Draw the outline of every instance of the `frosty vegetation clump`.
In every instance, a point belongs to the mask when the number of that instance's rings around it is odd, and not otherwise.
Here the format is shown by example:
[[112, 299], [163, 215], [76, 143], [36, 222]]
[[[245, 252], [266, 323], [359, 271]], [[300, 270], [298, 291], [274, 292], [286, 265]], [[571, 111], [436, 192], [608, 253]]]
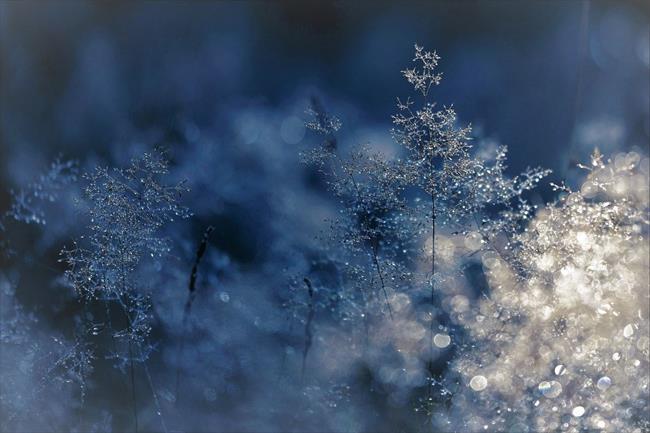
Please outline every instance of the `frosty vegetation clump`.
[[190, 215], [189, 211], [177, 203], [181, 193], [185, 191], [182, 183], [170, 185], [162, 184], [162, 179], [168, 172], [168, 161], [163, 153], [157, 151], [132, 160], [131, 165], [127, 169], [98, 167], [92, 172], [84, 174], [84, 178], [87, 182], [84, 192], [89, 220], [89, 233], [85, 242], [89, 246], [83, 247], [75, 245], [74, 249], [62, 251], [64, 258], [71, 268], [66, 275], [82, 298], [119, 301], [127, 294], [137, 292], [135, 273], [144, 257], [160, 257], [170, 252], [169, 241], [160, 235], [160, 230], [167, 222], [173, 222], [175, 218], [185, 218]]
[[[431, 87], [440, 84], [441, 76], [435, 72], [439, 57], [416, 46], [415, 67], [402, 73], [421, 95], [422, 104], [398, 101], [398, 113], [393, 118], [395, 139], [405, 151], [392, 159], [363, 146], [343, 155], [331, 129], [317, 121], [330, 118], [320, 107], [310, 111], [317, 116], [307, 124], [326, 136], [321, 146], [310, 152], [307, 160], [319, 167], [342, 206], [342, 217], [330, 223], [330, 238], [347, 250], [344, 261], [335, 263], [342, 276], [333, 286], [321, 289], [339, 300], [362, 300], [358, 311], [365, 320], [365, 349], [354, 353], [376, 376], [389, 400], [400, 405], [417, 398], [416, 411], [426, 413], [433, 429], [460, 431], [496, 430], [523, 431], [578, 431], [585, 428], [636, 432], [647, 427], [648, 369], [648, 247], [648, 168], [637, 154], [620, 155], [607, 164], [597, 152], [593, 157], [588, 178], [578, 193], [560, 185], [564, 198], [538, 213], [525, 197], [550, 171], [530, 168], [514, 178], [506, 176], [506, 148], [502, 145], [491, 158], [473, 156], [470, 127], [460, 127], [452, 107], [437, 108], [429, 99]], [[477, 297], [468, 268], [479, 259], [488, 286]], [[320, 327], [310, 307], [308, 312], [309, 348]], [[384, 310], [392, 319], [381, 318], [368, 299], [378, 306], [379, 293], [386, 297]], [[446, 374], [438, 358], [450, 350], [455, 353]]]
[[516, 240], [521, 247], [516, 251], [517, 262], [526, 266], [517, 268], [497, 255], [488, 252], [481, 255], [491, 294], [464, 315], [459, 322], [468, 333], [468, 343], [453, 362], [449, 381], [458, 380], [460, 384], [452, 400], [452, 413], [438, 428], [453, 429], [547, 432], [556, 431], [595, 431], [642, 432], [649, 428], [649, 320], [648, 160], [635, 153], [621, 154], [606, 162], [597, 151], [587, 167], [590, 173], [578, 192], [561, 186], [565, 194], [559, 201], [540, 211]]
[[[398, 100], [398, 113], [393, 116], [393, 136], [402, 149], [393, 159], [364, 145], [343, 153], [334, 135], [338, 128], [327, 127], [332, 116], [325, 113], [320, 103], [315, 103], [309, 111], [313, 118], [306, 125], [325, 136], [322, 144], [306, 154], [305, 160], [319, 168], [341, 204], [341, 217], [330, 222], [329, 240], [345, 249], [337, 252], [336, 266], [340, 274], [335, 286], [323, 290], [334, 295], [345, 309], [356, 312], [364, 321], [363, 341], [350, 344], [366, 348], [358, 354], [360, 361], [376, 372], [390, 398], [401, 405], [416, 397], [423, 403], [417, 408], [431, 414], [435, 405], [443, 403], [448, 397], [448, 389], [433, 390], [440, 384], [438, 358], [451, 341], [448, 317], [439, 309], [446, 296], [437, 287], [450, 285], [463, 276], [463, 268], [439, 266], [449, 244], [436, 245], [441, 231], [455, 238], [475, 239], [471, 253], [492, 250], [504, 255], [513, 248], [512, 237], [532, 214], [533, 208], [525, 198], [525, 193], [534, 188], [549, 170], [531, 169], [512, 179], [505, 175], [506, 147], [499, 148], [492, 162], [472, 155], [470, 126], [458, 126], [457, 114], [452, 107], [439, 108], [429, 100], [431, 88], [441, 83], [441, 75], [435, 71], [439, 57], [416, 45], [415, 66], [402, 72], [420, 95], [421, 102], [417, 104], [409, 98], [404, 102]], [[377, 315], [382, 310], [389, 319]], [[308, 323], [314, 322], [310, 312]]]
[[[86, 303], [99, 302], [105, 305], [105, 313], [102, 321], [96, 320], [88, 326], [95, 336], [105, 331], [112, 342], [102, 350], [107, 358], [114, 360], [116, 366], [124, 371], [129, 365], [132, 384], [135, 388], [134, 363], [141, 363], [150, 382], [150, 377], [145, 364], [154, 346], [149, 339], [151, 328], [151, 305], [149, 289], [140, 276], [145, 259], [160, 257], [170, 252], [170, 243], [160, 232], [162, 227], [178, 218], [186, 218], [190, 216], [189, 210], [178, 204], [180, 194], [186, 190], [182, 183], [164, 184], [164, 176], [168, 174], [168, 161], [164, 152], [157, 150], [132, 160], [130, 166], [124, 169], [97, 167], [94, 171], [84, 175], [87, 185], [84, 190], [89, 221], [88, 235], [82, 239], [83, 245], [75, 243], [73, 249], [63, 249], [62, 255], [69, 268], [66, 272], [67, 280]], [[137, 406], [135, 390], [133, 389], [134, 413], [137, 430]], [[156, 402], [155, 389], [150, 383]]]

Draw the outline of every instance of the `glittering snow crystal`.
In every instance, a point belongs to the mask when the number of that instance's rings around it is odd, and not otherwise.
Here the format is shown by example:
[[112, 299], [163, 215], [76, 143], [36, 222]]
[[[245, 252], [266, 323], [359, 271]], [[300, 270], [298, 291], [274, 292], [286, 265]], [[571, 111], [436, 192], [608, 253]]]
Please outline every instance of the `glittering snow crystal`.
[[[461, 430], [477, 431], [487, 424], [496, 430], [534, 432], [601, 430], [624, 432], [645, 431], [649, 426], [649, 316], [648, 162], [635, 153], [623, 154], [606, 163], [600, 154], [594, 153], [589, 174], [579, 191], [566, 190], [566, 196], [539, 212], [518, 239], [517, 263], [527, 265], [517, 270], [506, 260], [490, 255], [483, 255], [484, 271], [492, 292], [476, 306], [485, 320], [477, 322], [474, 314], [467, 314], [463, 324], [475, 344], [465, 348], [453, 363], [451, 377], [464, 384], [453, 398], [451, 419]], [[477, 377], [485, 377], [487, 386], [477, 386]]]

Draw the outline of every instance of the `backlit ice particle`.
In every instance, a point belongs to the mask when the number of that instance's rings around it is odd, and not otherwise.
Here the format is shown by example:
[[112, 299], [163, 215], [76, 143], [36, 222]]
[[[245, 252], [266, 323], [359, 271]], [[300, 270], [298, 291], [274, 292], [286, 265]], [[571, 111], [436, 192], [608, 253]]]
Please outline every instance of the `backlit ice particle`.
[[634, 333], [634, 329], [632, 325], [633, 324], [629, 324], [625, 326], [623, 330], [623, 336], [626, 338], [631, 338]]
[[556, 381], [544, 381], [539, 384], [538, 388], [541, 393], [547, 398], [554, 398], [560, 395], [562, 391], [562, 387], [560, 383]]
[[579, 417], [583, 416], [585, 412], [585, 408], [582, 406], [575, 406], [572, 411], [572, 415], [575, 417]]
[[600, 390], [604, 391], [608, 389], [611, 385], [611, 379], [607, 376], [602, 376], [597, 382], [597, 386]]
[[441, 334], [439, 333], [434, 336], [433, 341], [437, 348], [445, 348], [450, 345], [451, 340], [450, 336], [446, 334]]
[[473, 390], [478, 392], [483, 390], [486, 389], [488, 383], [486, 378], [482, 375], [478, 375], [473, 377], [470, 381], [470, 386]]

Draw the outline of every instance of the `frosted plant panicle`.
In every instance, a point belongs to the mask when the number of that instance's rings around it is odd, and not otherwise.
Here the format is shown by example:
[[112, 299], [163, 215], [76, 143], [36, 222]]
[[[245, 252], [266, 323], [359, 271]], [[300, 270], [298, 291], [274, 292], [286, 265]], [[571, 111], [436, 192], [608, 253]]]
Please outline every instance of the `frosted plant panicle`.
[[420, 46], [415, 44], [415, 56], [412, 60], [419, 66], [403, 70], [402, 73], [409, 83], [413, 85], [416, 90], [421, 92], [423, 96], [427, 96], [431, 87], [439, 84], [442, 78], [442, 74], [435, 72], [440, 58], [435, 51], [431, 52], [426, 51]]
[[12, 200], [11, 207], [7, 212], [7, 216], [16, 220], [26, 223], [45, 224], [45, 219], [43, 211], [38, 202], [54, 202], [62, 189], [76, 180], [78, 171], [77, 163], [72, 160], [62, 160], [59, 156], [50, 165], [49, 169], [34, 182], [29, 184], [26, 188], [15, 191], [11, 190]]
[[[68, 264], [67, 279], [82, 299], [87, 302], [100, 301], [105, 305], [107, 330], [112, 343], [104, 355], [108, 359], [113, 359], [116, 367], [125, 372], [127, 365], [130, 370], [134, 417], [137, 429], [137, 405], [135, 387], [135, 364], [142, 364], [156, 404], [158, 400], [146, 363], [155, 346], [149, 340], [151, 329], [151, 299], [139, 276], [146, 258], [161, 258], [171, 250], [170, 242], [160, 233], [164, 225], [177, 219], [190, 217], [190, 211], [178, 203], [181, 193], [186, 191], [183, 182], [172, 184], [164, 184], [164, 176], [168, 174], [168, 160], [164, 151], [158, 149], [133, 159], [127, 169], [98, 167], [94, 171], [84, 175], [87, 185], [84, 191], [87, 204], [87, 213], [89, 220], [88, 233], [81, 246], [76, 242], [73, 247], [62, 251], [62, 260]], [[111, 305], [115, 305], [123, 318], [112, 317]], [[158, 406], [156, 411], [166, 431], [164, 420]]]

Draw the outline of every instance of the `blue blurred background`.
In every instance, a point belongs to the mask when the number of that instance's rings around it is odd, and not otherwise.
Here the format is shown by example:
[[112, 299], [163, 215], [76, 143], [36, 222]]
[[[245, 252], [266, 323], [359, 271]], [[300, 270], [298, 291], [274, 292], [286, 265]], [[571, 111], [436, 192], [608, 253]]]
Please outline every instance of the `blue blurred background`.
[[342, 118], [347, 127], [370, 125], [388, 130], [396, 96], [407, 94], [408, 87], [398, 72], [410, 62], [413, 42], [437, 51], [442, 58], [443, 83], [433, 96], [443, 104], [454, 104], [462, 120], [478, 126], [482, 134], [509, 145], [513, 169], [538, 164], [558, 170], [565, 166], [567, 158], [584, 158], [594, 144], [604, 149], [648, 145], [648, 5], [643, 2], [518, 1], [404, 2], [223, 2], [200, 1], [122, 2], [4, 2], [0, 5], [2, 50], [2, 171], [20, 149], [77, 155], [102, 150], [131, 135], [134, 130], [170, 127], [182, 113], [200, 128], [219, 128], [220, 112], [261, 105], [295, 112], [295, 99], [306, 89], [315, 89], [334, 100], [352, 104], [359, 118]]

